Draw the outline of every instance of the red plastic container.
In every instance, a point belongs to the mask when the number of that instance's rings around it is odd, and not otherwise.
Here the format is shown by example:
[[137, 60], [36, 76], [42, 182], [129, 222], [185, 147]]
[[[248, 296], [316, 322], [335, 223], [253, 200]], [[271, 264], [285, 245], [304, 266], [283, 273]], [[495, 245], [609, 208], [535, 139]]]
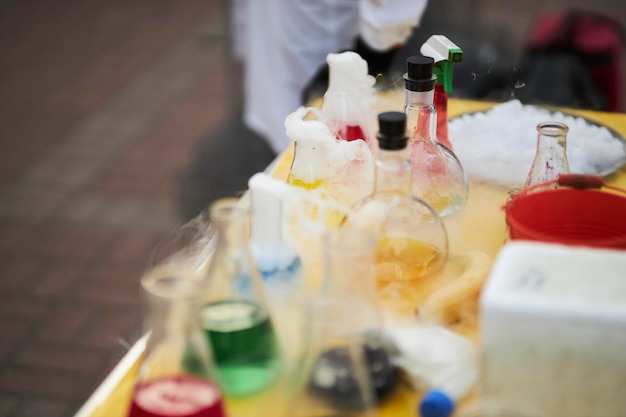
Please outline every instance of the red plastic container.
[[[514, 240], [528, 240], [570, 245], [617, 249], [626, 249], [626, 196], [598, 190], [603, 187], [626, 195], [626, 190], [603, 184], [603, 177], [570, 174], [561, 176], [556, 180], [524, 189], [505, 204], [506, 218], [509, 229], [510, 238]], [[570, 187], [539, 191], [536, 189], [556, 183]]]

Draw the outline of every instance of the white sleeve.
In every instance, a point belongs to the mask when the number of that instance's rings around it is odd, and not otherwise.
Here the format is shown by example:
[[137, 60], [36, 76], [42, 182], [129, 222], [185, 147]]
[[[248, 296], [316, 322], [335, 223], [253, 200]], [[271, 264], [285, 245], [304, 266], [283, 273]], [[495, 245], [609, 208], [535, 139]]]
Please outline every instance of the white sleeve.
[[388, 50], [396, 45], [404, 43], [410, 35], [412, 31], [420, 22], [423, 13], [429, 0], [360, 0], [360, 35], [369, 46], [377, 50]]

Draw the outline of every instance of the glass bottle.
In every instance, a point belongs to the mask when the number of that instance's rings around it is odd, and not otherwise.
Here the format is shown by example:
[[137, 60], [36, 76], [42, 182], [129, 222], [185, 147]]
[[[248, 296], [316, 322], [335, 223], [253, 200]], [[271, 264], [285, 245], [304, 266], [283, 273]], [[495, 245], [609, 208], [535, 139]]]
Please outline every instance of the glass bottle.
[[302, 358], [293, 386], [293, 391], [289, 393], [288, 412], [287, 417], [377, 417], [377, 404], [373, 382], [368, 371], [366, 344], [368, 334], [372, 329], [368, 322], [368, 315], [371, 311], [360, 297], [337, 297], [326, 295], [309, 299], [304, 306], [306, 321], [303, 327], [304, 339]]
[[[538, 184], [553, 180], [558, 179], [559, 174], [568, 174], [570, 171], [566, 150], [567, 134], [569, 129], [567, 125], [563, 123], [552, 121], [541, 122], [537, 126], [537, 142], [536, 153], [528, 175], [525, 182], [524, 187]], [[550, 188], [556, 188], [558, 184], [554, 184]]]
[[407, 72], [404, 76], [405, 82], [405, 96], [404, 111], [407, 116], [410, 139], [409, 152], [413, 170], [413, 193], [424, 200], [442, 216], [454, 214], [464, 208], [468, 194], [468, 181], [461, 163], [453, 152], [444, 145], [437, 141], [436, 131], [437, 127], [437, 113], [433, 103], [435, 78], [433, 74], [433, 58], [416, 55], [407, 58]]
[[424, 201], [412, 195], [412, 167], [408, 157], [406, 126], [406, 114], [392, 111], [379, 114], [379, 131], [378, 136], [379, 150], [375, 168], [375, 186], [372, 194], [356, 204], [345, 220], [344, 224], [371, 231], [378, 236], [375, 252], [375, 270], [378, 298], [394, 310], [411, 303], [409, 296], [413, 295], [415, 291], [414, 287], [428, 277], [441, 271], [446, 263], [448, 255], [448, 239], [445, 227], [439, 215]]
[[281, 367], [281, 361], [277, 339], [266, 301], [262, 282], [248, 246], [248, 212], [238, 205], [238, 199], [221, 199], [214, 202], [210, 208], [211, 219], [216, 228], [216, 246], [207, 273], [205, 287], [206, 296], [200, 314], [202, 327], [213, 350], [217, 380], [226, 396], [245, 396], [259, 392], [272, 384], [278, 377]]
[[211, 351], [207, 344], [198, 322], [198, 311], [200, 300], [200, 284], [185, 272], [175, 267], [166, 267], [152, 269], [142, 280], [142, 289], [147, 302], [147, 328], [150, 332], [146, 348], [138, 374], [138, 378], [132, 398], [128, 417], [164, 417], [168, 416], [189, 417], [225, 417], [221, 391], [211, 380], [213, 375], [210, 369]]

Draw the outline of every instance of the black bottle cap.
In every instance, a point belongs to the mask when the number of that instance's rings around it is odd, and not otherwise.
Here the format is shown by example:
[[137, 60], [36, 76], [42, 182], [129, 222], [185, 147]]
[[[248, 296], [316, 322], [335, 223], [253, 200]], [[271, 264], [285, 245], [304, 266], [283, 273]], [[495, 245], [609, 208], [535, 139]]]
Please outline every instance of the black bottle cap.
[[434, 58], [420, 55], [414, 55], [407, 58], [406, 62], [407, 64], [407, 73], [404, 74], [405, 84], [405, 89], [412, 91], [428, 91], [433, 89], [436, 79], [433, 75]]
[[408, 137], [406, 131], [406, 117], [405, 113], [394, 111], [380, 113], [378, 116], [379, 130], [377, 137], [380, 149], [389, 150], [398, 150], [406, 148], [408, 141]]

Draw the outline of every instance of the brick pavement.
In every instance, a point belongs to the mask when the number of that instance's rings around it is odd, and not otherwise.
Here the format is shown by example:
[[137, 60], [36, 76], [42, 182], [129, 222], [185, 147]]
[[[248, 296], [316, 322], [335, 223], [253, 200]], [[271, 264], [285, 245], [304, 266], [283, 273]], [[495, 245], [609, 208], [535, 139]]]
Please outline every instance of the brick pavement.
[[139, 280], [154, 247], [186, 218], [181, 215], [179, 187], [196, 149], [229, 119], [238, 102], [237, 68], [228, 58], [226, 1], [113, 0], [107, 2], [64, 0], [56, 2], [3, 2], [0, 6], [0, 150], [0, 416], [71, 416], [112, 368], [138, 334]]

